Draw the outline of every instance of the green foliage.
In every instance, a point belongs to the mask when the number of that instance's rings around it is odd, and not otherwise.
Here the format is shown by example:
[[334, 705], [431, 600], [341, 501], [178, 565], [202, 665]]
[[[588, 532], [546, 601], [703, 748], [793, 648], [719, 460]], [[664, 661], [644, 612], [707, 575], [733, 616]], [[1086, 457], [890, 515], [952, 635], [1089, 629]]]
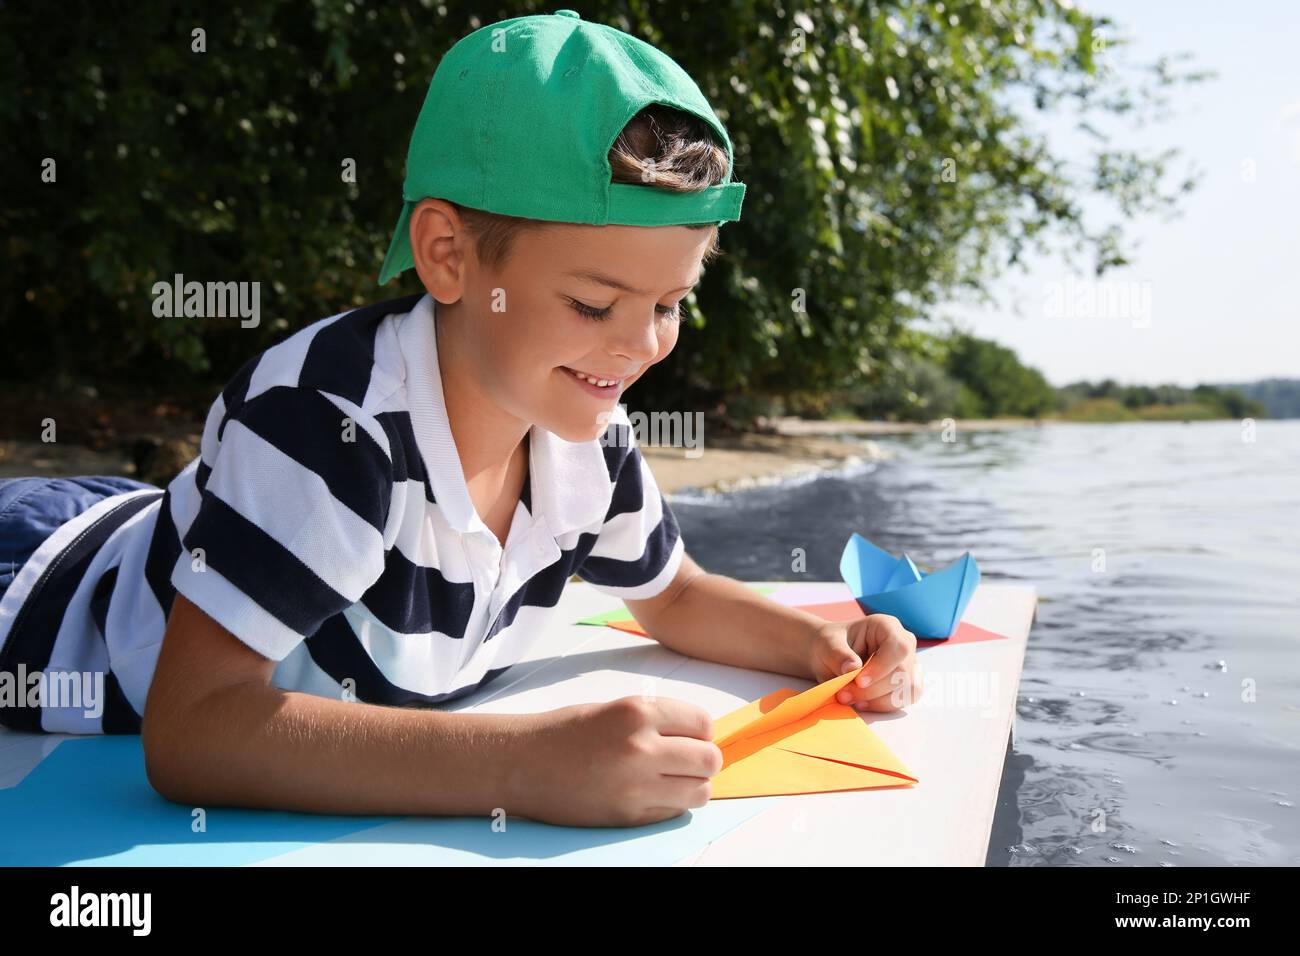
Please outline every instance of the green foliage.
[[1300, 379], [1269, 379], [1249, 384], [1222, 386], [1222, 388], [1235, 390], [1247, 399], [1256, 400], [1269, 418], [1300, 418]]
[[1134, 421], [1138, 419], [1137, 414], [1115, 398], [1107, 397], [1082, 399], [1065, 408], [1060, 416], [1063, 420], [1101, 423]]
[[1137, 415], [1141, 420], [1162, 421], [1179, 421], [1210, 420], [1233, 416], [1225, 416], [1213, 407], [1206, 404], [1193, 402], [1170, 405], [1155, 405], [1139, 409]]
[[835, 403], [860, 417], [910, 421], [929, 421], [949, 417], [969, 419], [1000, 417], [1040, 417], [1053, 411], [1058, 405], [1057, 393], [1037, 370], [1024, 366], [1013, 351], [993, 342], [957, 332], [943, 339], [912, 332], [900, 350], [860, 379], [856, 385], [835, 395]]
[[968, 389], [962, 417], [1039, 417], [1055, 409], [1057, 405], [1057, 397], [1054, 389], [1038, 371], [1023, 365], [1013, 351], [996, 343], [957, 333], [949, 341], [948, 371]]
[[1109, 379], [1096, 383], [1078, 382], [1059, 389], [1063, 419], [1078, 421], [1178, 420], [1232, 419], [1265, 417], [1265, 407], [1260, 401], [1247, 398], [1239, 389], [1202, 384], [1190, 389], [1170, 384], [1156, 386], [1138, 385], [1124, 386]]
[[[736, 178], [749, 184], [742, 221], [723, 227], [724, 251], [694, 297], [678, 349], [639, 386], [638, 402], [655, 407], [758, 407], [765, 397], [907, 387], [915, 397], [893, 402], [907, 416], [947, 406], [994, 415], [1043, 405], [1037, 385], [1018, 399], [997, 382], [964, 379], [920, 347], [908, 327], [957, 292], [984, 296], [1000, 272], [1055, 235], [1099, 272], [1126, 259], [1118, 226], [1093, 231], [1082, 219], [1078, 199], [1091, 192], [1113, 198], [1123, 217], [1166, 209], [1190, 183], [1167, 184], [1169, 159], [1114, 148], [1097, 132], [1094, 155], [1055, 156], [1023, 116], [1026, 108], [1123, 117], [1131, 126], [1163, 106], [1165, 91], [1189, 79], [1165, 63], [1135, 83], [1105, 68], [1098, 37], [1111, 49], [1121, 42], [1110, 23], [1050, 0], [835, 2], [788, 8], [753, 2], [667, 4], [605, 0], [584, 5], [583, 16], [627, 30], [667, 50], [696, 78], [730, 130], [737, 152]], [[532, 4], [342, 0], [227, 4], [180, 0], [165, 7], [139, 2], [83, 4], [75, 15], [53, 16], [40, 4], [6, 4], [0, 12], [0, 56], [9, 68], [0, 95], [0, 174], [10, 189], [0, 212], [8, 265], [0, 276], [0, 318], [11, 375], [70, 382], [125, 378], [164, 385], [201, 376], [220, 383], [259, 348], [327, 314], [418, 289], [413, 274], [380, 290], [374, 281], [400, 206], [402, 169], [409, 133], [438, 60], [458, 37], [499, 18], [552, 9]], [[160, 320], [151, 315], [151, 285], [179, 273], [194, 281], [261, 281], [263, 324], [244, 331], [235, 320]], [[57, 161], [57, 184], [39, 178], [46, 157]], [[207, 52], [191, 51], [194, 28], [206, 30]], [[978, 348], [962, 361], [1007, 364]], [[344, 159], [356, 160], [356, 184], [341, 179]]]
[[872, 363], [848, 385], [833, 392], [833, 402], [846, 413], [860, 418], [911, 421], [926, 421], [951, 415], [958, 399], [961, 384], [952, 380], [944, 367], [946, 348], [938, 338], [915, 330], [905, 329], [900, 332], [898, 344], [885, 360]]

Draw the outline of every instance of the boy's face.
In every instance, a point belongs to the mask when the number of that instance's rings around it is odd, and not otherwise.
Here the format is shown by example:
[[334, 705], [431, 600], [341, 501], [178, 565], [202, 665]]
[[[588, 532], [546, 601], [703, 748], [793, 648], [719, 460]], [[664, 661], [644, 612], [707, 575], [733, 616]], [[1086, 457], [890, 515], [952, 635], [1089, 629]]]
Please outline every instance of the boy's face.
[[[712, 238], [711, 230], [675, 226], [649, 227], [548, 224], [516, 234], [507, 263], [499, 270], [486, 270], [475, 256], [472, 242], [465, 242], [459, 306], [465, 310], [460, 359], [472, 365], [473, 378], [488, 400], [510, 415], [545, 428], [568, 441], [585, 441], [600, 436], [623, 392], [676, 345], [682, 301], [699, 279], [702, 259]], [[584, 382], [577, 373], [617, 383], [604, 386]]]

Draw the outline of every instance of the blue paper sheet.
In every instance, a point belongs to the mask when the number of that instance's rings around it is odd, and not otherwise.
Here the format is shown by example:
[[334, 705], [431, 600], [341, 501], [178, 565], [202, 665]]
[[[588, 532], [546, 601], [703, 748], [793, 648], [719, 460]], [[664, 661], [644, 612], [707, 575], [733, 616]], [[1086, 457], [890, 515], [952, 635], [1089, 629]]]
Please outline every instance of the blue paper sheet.
[[716, 801], [673, 820], [638, 828], [571, 828], [510, 819], [504, 832], [494, 832], [490, 818], [451, 818], [342, 816], [206, 807], [206, 832], [193, 832], [193, 808], [165, 801], [148, 783], [139, 736], [127, 735], [64, 741], [13, 788], [0, 789], [0, 865], [247, 865], [302, 850], [302, 862], [383, 864], [393, 862], [439, 865], [529, 864], [602, 865], [610, 864], [669, 865], [688, 856], [768, 807], [776, 798]]

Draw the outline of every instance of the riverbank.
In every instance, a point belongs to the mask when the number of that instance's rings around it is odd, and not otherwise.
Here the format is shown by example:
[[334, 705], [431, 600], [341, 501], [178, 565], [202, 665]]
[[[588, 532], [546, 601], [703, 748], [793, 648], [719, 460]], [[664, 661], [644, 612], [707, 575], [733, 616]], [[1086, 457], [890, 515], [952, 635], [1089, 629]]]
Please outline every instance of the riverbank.
[[727, 436], [707, 436], [701, 449], [643, 446], [642, 451], [662, 491], [671, 498], [673, 493], [689, 489], [724, 492], [789, 480], [835, 468], [886, 457], [884, 451], [871, 441], [848, 441], [831, 437], [745, 432]]
[[[660, 488], [669, 496], [686, 489], [723, 492], [791, 480], [823, 471], [886, 458], [889, 454], [870, 438], [927, 432], [942, 436], [946, 423], [906, 423], [852, 420], [812, 420], [786, 417], [758, 420], [756, 429], [736, 435], [706, 435], [698, 457], [690, 458], [682, 448], [642, 447]], [[951, 424], [959, 432], [1035, 427], [1036, 422], [1024, 419], [962, 421]]]
[[[642, 449], [662, 490], [668, 494], [688, 488], [715, 491], [737, 490], [883, 457], [884, 453], [872, 443], [811, 436], [747, 433], [722, 437], [708, 437], [698, 458], [687, 457], [688, 448], [646, 447]], [[123, 475], [163, 485], [197, 455], [197, 440], [179, 439], [161, 445], [145, 444], [143, 456], [130, 454], [129, 450], [97, 450], [83, 445], [62, 441], [51, 444], [26, 441], [0, 440], [0, 478], [27, 476]]]
[[[811, 420], [787, 417], [758, 420], [753, 430], [736, 433], [705, 431], [701, 448], [641, 446], [662, 491], [670, 498], [674, 493], [690, 490], [725, 492], [793, 480], [829, 470], [888, 458], [888, 452], [871, 439], [928, 432], [941, 441], [949, 430], [954, 438], [963, 433], [1038, 428], [1061, 422], [1057, 419], [994, 419], [908, 423], [856, 420]], [[24, 476], [125, 475], [163, 486], [197, 454], [201, 423], [165, 417], [148, 429], [113, 428], [114, 435], [139, 434], [130, 442], [106, 440], [95, 434], [87, 444], [62, 440], [52, 443], [0, 439], [0, 477]]]
[[853, 419], [805, 419], [794, 417], [760, 418], [757, 424], [760, 429], [772, 429], [778, 434], [791, 436], [822, 435], [887, 436], [928, 432], [943, 432], [945, 428], [951, 427], [959, 431], [995, 431], [1040, 426], [1045, 420], [1020, 418], [979, 419], [961, 420], [944, 419], [925, 423], [880, 421]]
[[[830, 469], [879, 460], [887, 455], [870, 437], [923, 432], [943, 433], [944, 423], [917, 424], [847, 420], [825, 421], [782, 418], [759, 421], [756, 430], [725, 434], [706, 431], [701, 449], [643, 446], [642, 450], [662, 491], [668, 495], [688, 489], [723, 492], [794, 479]], [[163, 485], [197, 454], [200, 424], [172, 421], [129, 444], [99, 443], [102, 447], [62, 440], [52, 443], [0, 439], [0, 477], [24, 476], [125, 475]], [[955, 422], [956, 431], [987, 431], [1036, 426], [1026, 419]]]

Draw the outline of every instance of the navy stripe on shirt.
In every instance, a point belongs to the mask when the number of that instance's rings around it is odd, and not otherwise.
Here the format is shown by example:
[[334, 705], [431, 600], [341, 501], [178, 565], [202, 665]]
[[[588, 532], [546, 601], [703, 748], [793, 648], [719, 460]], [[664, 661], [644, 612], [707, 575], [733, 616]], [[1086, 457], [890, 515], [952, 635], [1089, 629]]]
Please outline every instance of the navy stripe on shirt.
[[[529, 433], [531, 466], [520, 491], [518, 544], [502, 554], [471, 540], [463, 526], [464, 478], [445, 432], [445, 411], [437, 388], [436, 340], [430, 296], [412, 296], [334, 316], [300, 330], [241, 366], [208, 411], [200, 456], [157, 495], [143, 496], [139, 519], [113, 536], [88, 536], [58, 559], [62, 575], [22, 604], [9, 635], [0, 633], [0, 662], [39, 670], [53, 657], [102, 670], [107, 643], [106, 698], [102, 720], [85, 720], [65, 709], [49, 717], [50, 728], [93, 733], [132, 733], [140, 718], [130, 703], [142, 704], [167, 617], [179, 592], [254, 650], [283, 663], [284, 687], [324, 692], [351, 677], [361, 701], [422, 707], [469, 694], [506, 670], [501, 663], [520, 659], [574, 574], [613, 593], [658, 591], [667, 581], [667, 564], [680, 549], [676, 521], [645, 467], [625, 418], [611, 422], [600, 445], [551, 446], [548, 432]], [[114, 542], [113, 570], [93, 582], [85, 570], [105, 539]], [[42, 730], [38, 709], [18, 708], [0, 717]], [[59, 625], [74, 593], [90, 608], [87, 619]], [[564, 488], [591, 488], [591, 496], [560, 495], [533, 483], [534, 473]], [[354, 416], [356, 427], [344, 442], [344, 418]], [[435, 497], [435, 487], [448, 493], [449, 511]], [[413, 407], [412, 383], [420, 383], [419, 404]]]

